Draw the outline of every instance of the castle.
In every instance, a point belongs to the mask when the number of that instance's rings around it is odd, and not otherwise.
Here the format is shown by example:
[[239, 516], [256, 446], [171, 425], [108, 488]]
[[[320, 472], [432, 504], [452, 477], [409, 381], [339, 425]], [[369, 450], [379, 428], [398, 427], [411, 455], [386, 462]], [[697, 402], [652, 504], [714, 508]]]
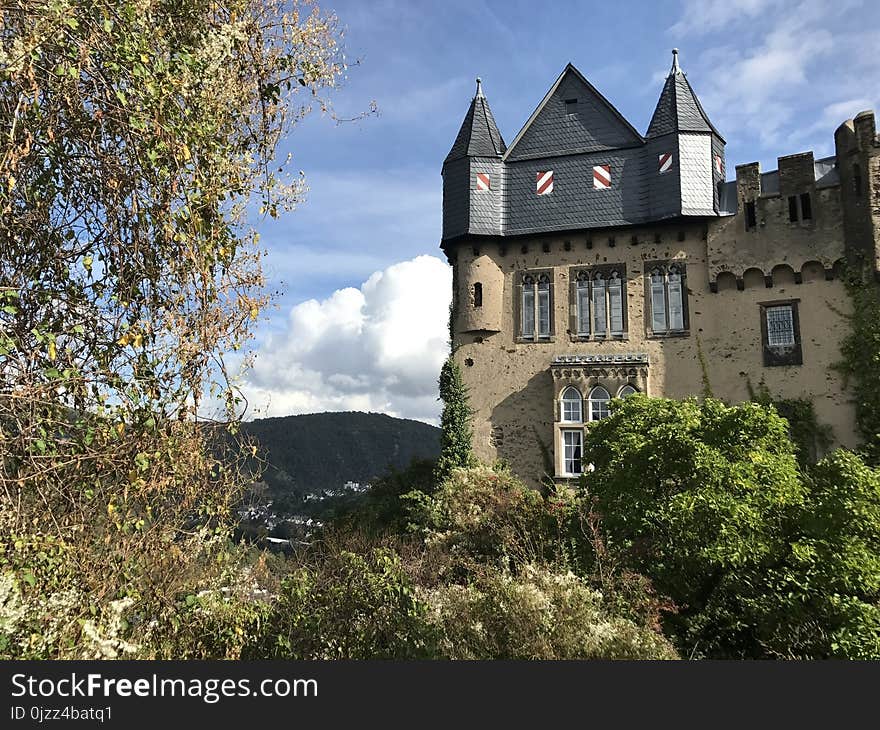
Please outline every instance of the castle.
[[835, 131], [835, 156], [815, 160], [812, 151], [778, 158], [778, 170], [762, 173], [757, 163], [736, 165], [735, 180], [728, 181], [724, 139], [704, 111], [673, 50], [673, 62], [645, 136], [641, 134], [569, 63], [510, 145], [505, 145], [478, 80], [476, 93], [443, 167], [443, 250], [453, 267], [452, 346], [470, 393], [476, 454], [484, 460], [504, 459], [526, 480], [536, 484], [552, 466], [552, 478], [575, 478], [586, 466], [580, 458], [585, 428], [608, 413], [610, 399], [635, 392], [677, 398], [700, 394], [707, 378], [715, 396], [733, 403], [749, 399], [750, 389], [763, 383], [775, 398], [811, 398], [819, 421], [830, 426], [835, 445], [856, 446], [855, 409], [841, 376], [831, 367], [838, 361], [851, 304], [839, 272], [847, 253], [858, 248], [880, 269], [880, 148], [873, 112], [860, 113]]

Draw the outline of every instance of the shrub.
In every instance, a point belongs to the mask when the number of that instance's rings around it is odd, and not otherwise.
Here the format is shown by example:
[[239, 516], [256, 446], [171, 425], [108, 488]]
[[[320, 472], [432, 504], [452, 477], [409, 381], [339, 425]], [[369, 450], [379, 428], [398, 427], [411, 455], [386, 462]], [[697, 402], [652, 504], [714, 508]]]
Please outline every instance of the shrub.
[[666, 621], [684, 647], [713, 654], [754, 656], [763, 654], [756, 634], [757, 626], [742, 615], [741, 598], [754, 592], [754, 578], [785, 558], [788, 548], [786, 540], [794, 510], [804, 504], [807, 493], [800, 479], [785, 421], [773, 410], [749, 402], [732, 408], [712, 399], [677, 401], [633, 396], [618, 404], [612, 415], [591, 427], [585, 446], [585, 460], [594, 464], [595, 470], [588, 478], [589, 489], [596, 495], [611, 546], [630, 568], [650, 577], [659, 591], [673, 598], [680, 611]]
[[654, 631], [614, 614], [607, 606], [601, 594], [571, 572], [557, 573], [544, 566], [529, 564], [516, 574], [507, 571], [491, 569], [481, 573], [466, 585], [445, 585], [418, 593], [430, 607], [428, 619], [438, 629], [440, 654], [452, 659], [675, 659], [675, 651], [666, 639]]
[[397, 554], [388, 548], [374, 548], [362, 555], [330, 545], [310, 563], [298, 566], [284, 582], [272, 616], [261, 639], [250, 651], [254, 658], [314, 659], [407, 659], [428, 658], [434, 654], [433, 632], [424, 619], [426, 607], [417, 596]]

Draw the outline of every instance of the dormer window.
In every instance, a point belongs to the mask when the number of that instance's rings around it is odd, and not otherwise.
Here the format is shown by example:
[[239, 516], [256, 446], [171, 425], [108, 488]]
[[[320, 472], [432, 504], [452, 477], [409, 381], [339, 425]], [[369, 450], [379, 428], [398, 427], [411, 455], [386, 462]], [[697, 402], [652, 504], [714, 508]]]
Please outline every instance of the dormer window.
[[577, 108], [577, 104], [578, 100], [576, 98], [564, 99], [565, 113], [568, 118], [573, 118], [576, 116]]

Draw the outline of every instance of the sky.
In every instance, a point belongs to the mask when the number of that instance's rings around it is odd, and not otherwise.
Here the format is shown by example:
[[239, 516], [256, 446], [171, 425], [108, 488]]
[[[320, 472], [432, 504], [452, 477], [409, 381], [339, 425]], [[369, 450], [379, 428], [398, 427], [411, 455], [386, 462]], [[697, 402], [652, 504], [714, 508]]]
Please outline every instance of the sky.
[[437, 398], [437, 376], [448, 351], [447, 319], [452, 274], [439, 248], [442, 206], [441, 167], [471, 101], [478, 75], [503, 138], [510, 143], [567, 63], [571, 62], [644, 134], [670, 66], [672, 47], [680, 48], [680, 62], [711, 120], [725, 138], [727, 167], [758, 160], [764, 170], [776, 169], [776, 157], [812, 149], [817, 157], [833, 154], [833, 129], [856, 113], [880, 105], [880, 4], [875, 0], [685, 0], [646, 2], [532, 2], [357, 0], [324, 0], [321, 8], [338, 16], [350, 69], [332, 100], [338, 117], [355, 117], [376, 102], [378, 113], [356, 122], [340, 123], [316, 113], [297, 125], [281, 152], [293, 154], [293, 170], [304, 170], [309, 190], [299, 208], [277, 220], [256, 221], [267, 255], [265, 267], [271, 289], [281, 293], [256, 330], [254, 366], [241, 381], [249, 406], [246, 418], [326, 411], [365, 410], [437, 423], [441, 406]]

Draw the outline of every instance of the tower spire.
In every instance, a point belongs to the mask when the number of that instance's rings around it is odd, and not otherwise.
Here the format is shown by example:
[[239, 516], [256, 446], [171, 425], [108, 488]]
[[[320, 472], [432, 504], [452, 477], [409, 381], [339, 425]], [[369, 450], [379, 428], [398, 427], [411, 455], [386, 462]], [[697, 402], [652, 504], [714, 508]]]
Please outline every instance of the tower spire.
[[673, 60], [670, 75], [681, 73], [678, 56], [679, 52], [679, 48], [673, 48], [672, 50]]
[[477, 76], [476, 81], [476, 91], [475, 98], [485, 98], [482, 90], [482, 85], [481, 78]]

